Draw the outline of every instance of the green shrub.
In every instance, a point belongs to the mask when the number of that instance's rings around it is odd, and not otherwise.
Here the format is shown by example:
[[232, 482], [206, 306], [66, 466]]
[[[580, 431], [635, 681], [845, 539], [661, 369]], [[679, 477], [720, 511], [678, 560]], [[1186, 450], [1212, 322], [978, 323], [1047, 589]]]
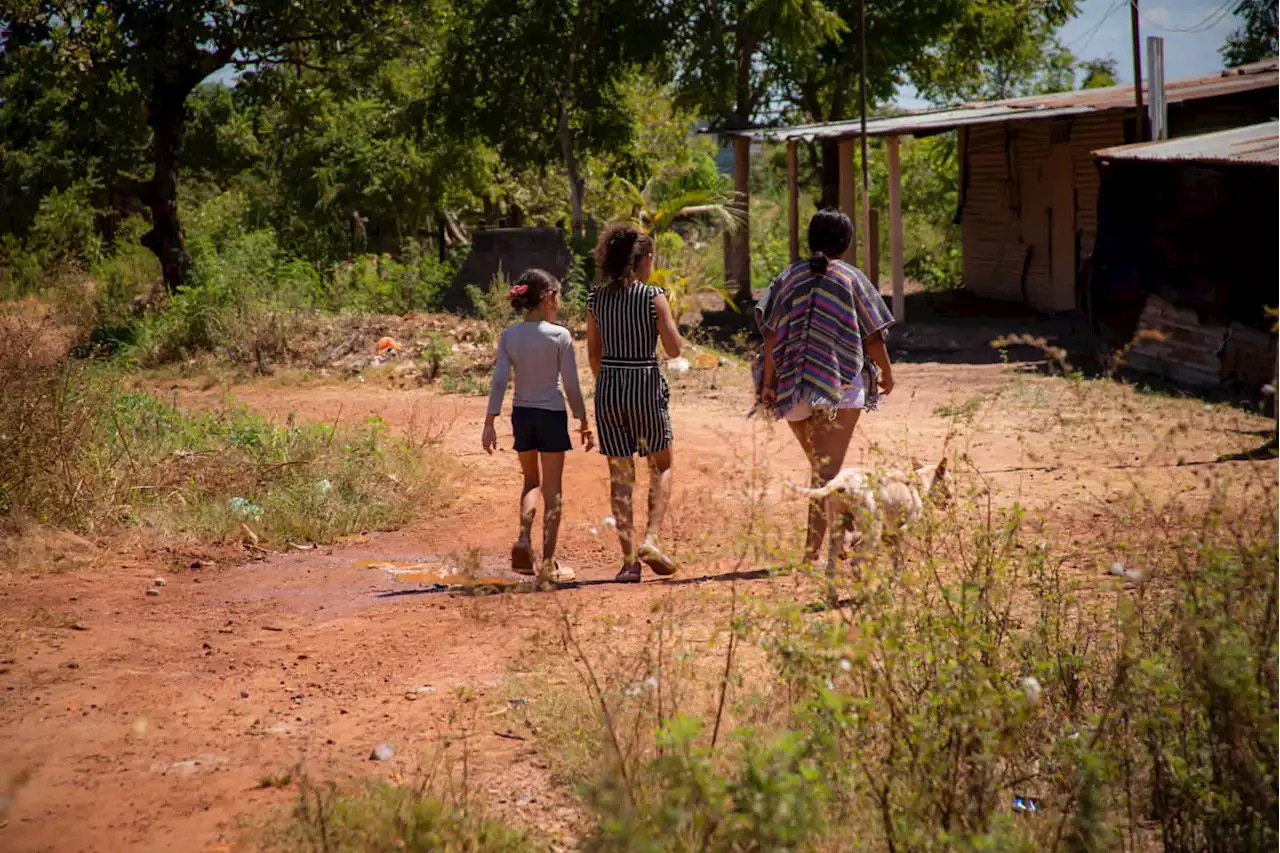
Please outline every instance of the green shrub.
[[538, 848], [520, 831], [414, 789], [380, 782], [367, 782], [345, 792], [334, 785], [315, 786], [303, 778], [291, 822], [268, 835], [266, 849], [326, 853], [364, 853], [368, 851], [404, 851], [408, 853], [531, 853]]
[[189, 412], [149, 394], [123, 391], [113, 376], [79, 362], [37, 360], [23, 344], [37, 335], [26, 331], [0, 355], [0, 516], [29, 519], [84, 531], [132, 522], [172, 535], [212, 541], [242, 538], [244, 523], [265, 542], [330, 541], [344, 534], [395, 525], [443, 494], [444, 462], [432, 446], [414, 446], [388, 435], [384, 423], [372, 418], [361, 425], [277, 423], [233, 404], [220, 411]]

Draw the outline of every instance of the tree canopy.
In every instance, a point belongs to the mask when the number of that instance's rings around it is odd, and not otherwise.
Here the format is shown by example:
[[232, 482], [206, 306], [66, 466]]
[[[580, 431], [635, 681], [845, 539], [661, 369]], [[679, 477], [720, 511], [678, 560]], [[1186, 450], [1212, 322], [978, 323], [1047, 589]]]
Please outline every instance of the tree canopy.
[[[74, 98], [73, 115], [92, 122], [85, 132], [102, 138], [118, 131], [135, 140], [149, 130], [151, 177], [142, 180], [112, 161], [113, 191], [136, 197], [150, 210], [151, 228], [141, 240], [159, 259], [167, 287], [174, 291], [183, 283], [190, 265], [177, 212], [177, 189], [188, 98], [202, 82], [224, 67], [254, 68], [289, 62], [298, 67], [313, 67], [327, 56], [348, 52], [365, 37], [402, 32], [415, 5], [381, 0], [309, 0], [305, 4], [286, 0], [186, 0], [180, 3], [156, 3], [143, 0], [35, 0], [17, 5], [2, 27], [5, 80], [19, 83], [17, 90], [32, 100], [41, 99], [40, 79], [56, 73], [59, 97]], [[57, 101], [43, 108], [58, 110]]]
[[1241, 20], [1241, 25], [1228, 38], [1221, 51], [1224, 60], [1228, 67], [1236, 67], [1277, 55], [1278, 0], [1239, 0], [1233, 8], [1233, 14]]

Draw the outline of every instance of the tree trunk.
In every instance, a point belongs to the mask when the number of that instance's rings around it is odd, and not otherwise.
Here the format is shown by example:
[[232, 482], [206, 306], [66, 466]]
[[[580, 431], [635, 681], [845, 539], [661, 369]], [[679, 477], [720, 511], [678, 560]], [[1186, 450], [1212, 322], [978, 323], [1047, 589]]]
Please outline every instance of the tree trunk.
[[142, 193], [144, 203], [150, 208], [152, 229], [142, 236], [141, 243], [155, 254], [160, 263], [166, 291], [172, 295], [180, 289], [185, 281], [191, 266], [177, 209], [178, 160], [187, 91], [158, 82], [154, 84], [149, 106], [148, 122], [153, 132], [153, 175]]
[[585, 183], [579, 172], [575, 149], [573, 132], [569, 125], [567, 109], [562, 102], [557, 135], [560, 141], [562, 156], [568, 177], [570, 193], [572, 229], [573, 233], [580, 236], [584, 233], [584, 208], [583, 199]]

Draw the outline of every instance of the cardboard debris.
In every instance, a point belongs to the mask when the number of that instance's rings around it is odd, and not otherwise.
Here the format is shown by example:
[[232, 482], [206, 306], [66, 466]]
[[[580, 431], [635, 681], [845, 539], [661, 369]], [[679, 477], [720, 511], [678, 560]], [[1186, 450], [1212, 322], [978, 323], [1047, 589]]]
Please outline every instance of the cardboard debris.
[[1199, 323], [1196, 311], [1177, 308], [1157, 295], [1153, 295], [1147, 300], [1139, 320], [1137, 333], [1126, 360], [1128, 365], [1134, 369], [1195, 387], [1210, 388], [1220, 384], [1222, 375], [1222, 354], [1227, 336], [1227, 327]]

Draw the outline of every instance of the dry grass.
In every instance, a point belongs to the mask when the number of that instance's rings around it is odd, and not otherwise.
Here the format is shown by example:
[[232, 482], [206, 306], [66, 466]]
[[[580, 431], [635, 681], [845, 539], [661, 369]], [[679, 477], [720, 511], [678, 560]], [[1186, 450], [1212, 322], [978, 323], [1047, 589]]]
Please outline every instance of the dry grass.
[[19, 321], [0, 344], [0, 510], [9, 525], [31, 522], [83, 532], [110, 530], [126, 525], [142, 526], [165, 535], [211, 542], [245, 539], [255, 545], [330, 541], [338, 536], [399, 524], [426, 505], [445, 499], [448, 462], [436, 447], [443, 434], [440, 424], [415, 421], [407, 438], [390, 436], [376, 417], [360, 423], [301, 424], [272, 422], [230, 403], [215, 411], [188, 412], [151, 394], [124, 391], [118, 374], [109, 369], [66, 358], [43, 326]]

